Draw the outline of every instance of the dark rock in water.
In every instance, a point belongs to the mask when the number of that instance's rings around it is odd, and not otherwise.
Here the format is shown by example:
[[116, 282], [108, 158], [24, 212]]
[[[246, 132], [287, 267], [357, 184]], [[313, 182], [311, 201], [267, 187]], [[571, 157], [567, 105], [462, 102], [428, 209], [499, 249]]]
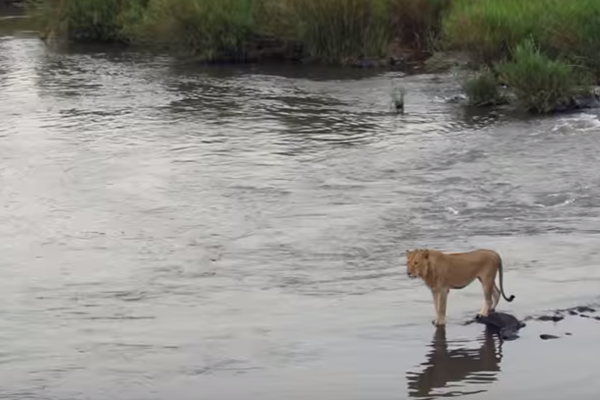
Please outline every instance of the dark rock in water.
[[352, 63], [352, 67], [357, 68], [367, 69], [372, 68], [379, 68], [389, 66], [391, 61], [386, 59], [360, 59]]
[[587, 95], [581, 95], [572, 97], [569, 102], [556, 107], [553, 111], [558, 113], [571, 111], [575, 111], [579, 110], [596, 108], [600, 107], [600, 102], [598, 101], [598, 97], [595, 93]]
[[468, 98], [463, 94], [458, 94], [448, 98], [445, 100], [447, 103], [458, 104], [467, 104], [468, 102]]
[[391, 56], [389, 59], [389, 64], [392, 66], [406, 66], [407, 64], [407, 59], [404, 57], [395, 56]]
[[566, 332], [565, 335], [570, 336], [573, 334], [569, 332]]
[[596, 108], [600, 106], [600, 104], [596, 95], [595, 94], [591, 94], [591, 95], [575, 97], [573, 100], [574, 106], [575, 104], [576, 109], [583, 109]]
[[551, 321], [556, 322], [560, 321], [564, 319], [564, 316], [558, 315], [544, 315], [537, 318], [538, 321]]
[[554, 335], [546, 334], [540, 334], [540, 338], [544, 340], [553, 339], [558, 339], [559, 337]]
[[596, 320], [600, 320], [600, 316], [594, 316], [593, 318]]
[[579, 307], [575, 307], [575, 310], [581, 313], [585, 312], [594, 313], [596, 310], [590, 307], [584, 306], [577, 306]]
[[573, 310], [569, 310], [569, 314], [575, 316], [579, 314], [577, 312]]
[[583, 318], [591, 318], [589, 315], [583, 314], [578, 315]]
[[483, 323], [489, 328], [499, 333], [503, 340], [512, 340], [518, 338], [518, 332], [522, 327], [526, 326], [524, 322], [520, 321], [513, 315], [501, 312], [492, 312], [486, 316], [477, 315], [476, 322]]

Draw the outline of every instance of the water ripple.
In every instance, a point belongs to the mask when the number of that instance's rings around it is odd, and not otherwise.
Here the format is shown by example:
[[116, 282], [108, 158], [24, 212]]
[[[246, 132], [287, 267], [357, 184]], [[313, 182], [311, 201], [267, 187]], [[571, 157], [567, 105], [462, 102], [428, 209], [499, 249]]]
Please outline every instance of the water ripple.
[[[597, 173], [600, 127], [595, 113], [527, 120], [505, 120], [468, 111], [442, 100], [460, 88], [451, 74], [438, 76], [302, 67], [235, 66], [201, 67], [177, 62], [166, 57], [98, 46], [50, 49], [32, 37], [0, 38], [0, 87], [2, 91], [0, 135], [0, 267], [3, 273], [0, 336], [4, 345], [1, 396], [9, 398], [190, 398], [197, 392], [211, 398], [319, 398], [326, 392], [341, 398], [398, 398], [398, 371], [409, 370], [404, 377], [409, 397], [429, 398], [485, 392], [501, 378], [497, 341], [468, 331], [469, 339], [447, 339], [438, 332], [431, 342], [420, 340], [429, 333], [432, 302], [425, 286], [405, 276], [405, 249], [429, 246], [448, 250], [493, 247], [506, 258], [505, 283], [527, 298], [518, 307], [545, 307], [551, 302], [596, 295], [598, 278], [595, 260], [600, 229], [600, 179]], [[450, 324], [481, 306], [471, 293], [451, 299]], [[406, 114], [390, 113], [391, 88], [397, 84], [407, 89]]]

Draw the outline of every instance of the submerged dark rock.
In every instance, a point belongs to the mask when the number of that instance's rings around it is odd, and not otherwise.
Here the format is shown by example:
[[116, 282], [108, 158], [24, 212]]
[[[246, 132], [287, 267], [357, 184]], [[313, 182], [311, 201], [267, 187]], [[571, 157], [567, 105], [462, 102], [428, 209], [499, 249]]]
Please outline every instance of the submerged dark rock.
[[544, 315], [537, 317], [536, 320], [541, 321], [551, 321], [556, 322], [560, 321], [564, 319], [564, 316], [560, 315]]
[[390, 64], [386, 61], [388, 60], [376, 59], [359, 59], [352, 63], [352, 67], [357, 68], [376, 68], [383, 67], [388, 65]]
[[540, 338], [544, 340], [552, 339], [556, 339], [560, 338], [559, 336], [548, 334], [540, 334]]
[[590, 94], [582, 95], [575, 96], [571, 98], [569, 102], [561, 105], [555, 108], [552, 112], [558, 113], [588, 109], [596, 108], [600, 108], [600, 103], [598, 95], [595, 92]]
[[596, 313], [598, 311], [596, 309], [589, 306], [576, 306], [571, 308], [559, 309], [553, 310], [552, 313], [544, 315], [538, 316], [529, 316], [525, 318], [525, 320], [550, 321], [554, 322], [558, 322], [564, 320], [565, 316], [577, 316], [588, 319], [600, 320], [600, 316], [593, 316], [588, 314], [592, 313]]
[[456, 104], [467, 105], [468, 103], [468, 99], [466, 95], [464, 94], [456, 94], [456, 95], [446, 98], [445, 102], [452, 104]]

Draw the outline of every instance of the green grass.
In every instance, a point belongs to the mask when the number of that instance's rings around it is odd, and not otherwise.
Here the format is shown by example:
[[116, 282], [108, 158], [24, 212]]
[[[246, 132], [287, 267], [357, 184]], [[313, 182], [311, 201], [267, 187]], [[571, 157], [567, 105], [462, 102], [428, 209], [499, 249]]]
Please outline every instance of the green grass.
[[124, 42], [164, 46], [175, 51], [193, 55], [205, 60], [245, 59], [251, 47], [265, 38], [280, 43], [300, 46], [305, 57], [332, 64], [347, 64], [361, 58], [376, 58], [389, 56], [391, 43], [401, 42], [402, 47], [427, 49], [439, 32], [441, 16], [451, 0], [29, 0], [31, 13], [36, 16], [44, 32], [61, 35], [75, 41]]
[[309, 57], [330, 63], [348, 63], [361, 58], [375, 58], [389, 56], [391, 42], [399, 43], [403, 46], [424, 51], [431, 50], [441, 29], [441, 19], [445, 10], [449, 7], [451, 0], [279, 0], [290, 5], [293, 17], [289, 19], [295, 23], [298, 41], [303, 45]]
[[384, 0], [295, 0], [291, 2], [297, 20], [299, 37], [310, 57], [330, 63], [346, 63], [362, 57], [381, 57], [386, 56], [391, 36], [391, 28], [388, 17], [388, 2]]
[[224, 59], [235, 60], [243, 59], [249, 42], [258, 35], [258, 29], [255, 17], [256, 5], [256, 0], [150, 0], [144, 17], [139, 24], [130, 30], [132, 38], [137, 42], [162, 44], [179, 52], [184, 52], [208, 61], [220, 60]]
[[270, 37], [281, 41], [300, 44], [307, 56], [329, 63], [346, 63], [358, 58], [386, 57], [392, 43], [400, 42], [402, 46], [422, 50], [432, 50], [442, 34], [444, 48], [466, 50], [488, 65], [509, 56], [510, 50], [527, 38], [532, 37], [543, 52], [553, 58], [561, 57], [587, 66], [600, 74], [600, 1], [594, 0], [314, 0], [29, 0], [33, 14], [39, 17], [43, 30], [63, 34], [76, 41], [128, 42], [132, 41], [165, 44], [208, 59], [243, 54], [248, 44], [258, 37]]
[[383, 58], [416, 50], [451, 49], [466, 51], [487, 68], [463, 86], [472, 104], [487, 105], [504, 101], [498, 92], [496, 71], [516, 94], [522, 106], [535, 112], [544, 112], [565, 102], [589, 83], [587, 71], [600, 77], [600, 0], [29, 0], [31, 12], [39, 22], [44, 35], [60, 35], [74, 41], [120, 42], [149, 46], [163, 46], [169, 50], [207, 61], [244, 61], [266, 57], [262, 47], [269, 46], [282, 53], [292, 49], [293, 56], [329, 64], [351, 64], [362, 58]]
[[453, 0], [389, 0], [389, 14], [391, 19], [393, 30], [393, 36], [400, 38], [403, 43], [408, 44], [420, 50], [424, 50], [428, 51], [437, 46], [438, 37], [441, 32], [442, 20], [448, 10]]
[[148, 0], [28, 0], [28, 11], [34, 18], [38, 26], [45, 36], [49, 34], [66, 37], [68, 39], [80, 42], [124, 42], [128, 40], [127, 34], [124, 23], [134, 17], [141, 18], [145, 6]]
[[575, 96], [588, 93], [592, 83], [591, 76], [586, 70], [562, 60], [554, 60], [542, 53], [532, 40], [528, 39], [517, 45], [512, 53], [512, 60], [497, 64], [496, 68], [502, 81], [506, 83], [514, 93], [519, 106], [528, 111], [536, 113], [548, 113], [570, 104]]
[[[446, 48], [465, 51], [483, 64], [492, 67], [515, 95], [520, 107], [535, 113], [546, 113], [569, 105], [575, 96], [588, 92], [593, 83], [592, 76], [600, 77], [600, 0], [455, 0], [442, 23], [442, 42]], [[483, 102], [486, 97], [495, 97], [490, 78], [482, 76], [464, 88], [476, 102]]]
[[473, 77], [464, 81], [462, 86], [468, 98], [470, 106], [491, 106], [505, 103], [506, 99], [502, 95], [499, 89], [499, 81], [492, 70], [484, 67]]
[[488, 63], [499, 60], [509, 55], [510, 50], [529, 37], [533, 38], [543, 52], [552, 57], [568, 57], [600, 72], [600, 6], [600, 1], [594, 0], [455, 0], [443, 22], [444, 43], [449, 48], [467, 51], [477, 57], [480, 61]]

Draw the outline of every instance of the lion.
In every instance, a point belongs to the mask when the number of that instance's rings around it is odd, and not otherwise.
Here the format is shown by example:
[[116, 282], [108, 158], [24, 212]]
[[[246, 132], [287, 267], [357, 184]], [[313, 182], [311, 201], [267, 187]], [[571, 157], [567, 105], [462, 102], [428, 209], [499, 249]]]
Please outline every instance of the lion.
[[[503, 288], [503, 274], [501, 257], [493, 250], [482, 249], [461, 253], [443, 253], [439, 251], [430, 249], [406, 250], [408, 276], [412, 278], [421, 278], [432, 291], [437, 317], [431, 322], [437, 326], [444, 326], [446, 322], [446, 309], [447, 299], [450, 289], [463, 289], [476, 279], [481, 282], [483, 289], [485, 302], [479, 313], [480, 316], [487, 317], [489, 313], [494, 311], [500, 299], [500, 293], [508, 303], [514, 300], [514, 294], [507, 298]], [[494, 281], [498, 270], [499, 274], [500, 290], [496, 285]]]

